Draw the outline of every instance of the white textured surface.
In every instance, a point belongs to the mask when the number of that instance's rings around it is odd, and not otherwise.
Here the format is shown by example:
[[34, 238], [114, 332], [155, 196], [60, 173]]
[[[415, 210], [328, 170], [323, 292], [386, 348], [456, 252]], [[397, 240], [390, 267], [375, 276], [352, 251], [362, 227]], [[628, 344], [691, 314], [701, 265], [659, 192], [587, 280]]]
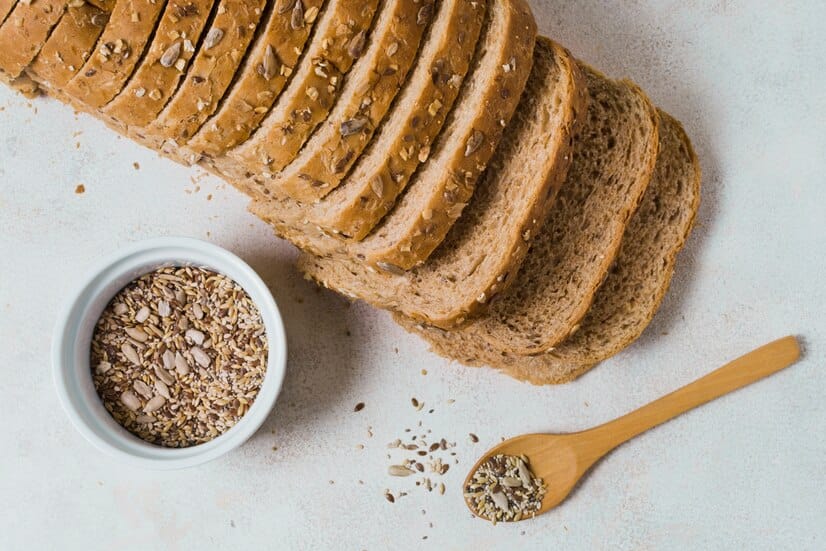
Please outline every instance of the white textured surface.
[[[387, 315], [312, 289], [291, 268], [294, 253], [245, 211], [245, 200], [228, 186], [161, 159], [53, 101], [29, 102], [0, 87], [0, 296], [0, 497], [0, 549], [206, 549], [210, 548], [431, 549], [822, 549], [826, 547], [826, 430], [824, 355], [826, 296], [826, 94], [823, 2], [693, 1], [630, 2], [533, 2], [542, 29], [611, 76], [630, 75], [663, 107], [684, 121], [702, 160], [705, 177], [701, 217], [661, 313], [640, 342], [575, 383], [559, 388], [531, 388], [488, 371], [450, 367], [392, 324]], [[289, 323], [290, 364], [284, 393], [264, 429], [236, 453], [200, 468], [171, 474], [130, 470], [100, 455], [73, 430], [58, 404], [51, 383], [48, 349], [55, 312], [79, 277], [97, 258], [134, 239], [173, 234], [207, 238], [242, 255], [269, 281]], [[565, 505], [536, 521], [494, 528], [470, 518], [460, 498], [459, 482], [474, 458], [501, 437], [532, 431], [573, 431], [606, 421], [696, 378], [742, 352], [789, 332], [806, 336], [809, 356], [791, 369], [658, 428], [608, 456]], [[421, 419], [436, 436], [458, 441], [459, 463], [446, 474], [447, 496], [415, 490], [391, 506], [382, 497], [383, 488], [404, 489], [404, 484], [386, 476], [385, 445]], [[416, 413], [409, 404], [414, 395], [435, 413]], [[470, 445], [466, 433], [477, 432], [482, 442]], [[352, 413], [358, 401], [367, 403], [362, 413]], [[73, 193], [78, 182], [87, 187], [84, 195]]]

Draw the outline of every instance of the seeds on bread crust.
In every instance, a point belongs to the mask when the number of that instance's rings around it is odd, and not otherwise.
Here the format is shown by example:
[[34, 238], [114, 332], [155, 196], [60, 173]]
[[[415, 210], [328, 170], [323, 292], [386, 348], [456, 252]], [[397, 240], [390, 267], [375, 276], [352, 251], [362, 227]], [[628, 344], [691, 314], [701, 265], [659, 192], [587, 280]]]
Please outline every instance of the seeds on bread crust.
[[[382, 214], [394, 201], [418, 165], [428, 159], [431, 146], [454, 102], [474, 54], [486, 11], [487, 2], [463, 1], [442, 3], [412, 71], [392, 110], [367, 149], [357, 158], [350, 174], [344, 177], [339, 185], [323, 199], [310, 205], [301, 204], [287, 199], [273, 199], [255, 206], [255, 211], [266, 212], [265, 218], [280, 218], [283, 223], [299, 228], [305, 219], [313, 226], [319, 226], [327, 231], [360, 239], [376, 224]], [[397, 53], [399, 43], [393, 42], [388, 48], [387, 55], [391, 57]], [[432, 116], [430, 106], [437, 100], [442, 107]]]
[[95, 53], [91, 55], [77, 75], [68, 82], [62, 91], [67, 95], [91, 109], [99, 109], [109, 103], [123, 88], [141, 60], [144, 51], [165, 5], [165, 2], [117, 2], [99, 39]]
[[18, 78], [35, 58], [47, 41], [52, 29], [57, 25], [63, 14], [67, 5], [65, 0], [40, 0], [36, 2], [18, 1], [0, 27], [0, 71], [4, 73], [3, 77], [10, 81]]
[[[291, 161], [315, 129], [326, 117], [339, 95], [345, 75], [349, 72], [355, 60], [348, 47], [353, 38], [370, 28], [379, 0], [354, 1], [350, 0], [332, 0], [322, 13], [313, 39], [295, 71], [288, 85], [253, 135], [241, 146], [229, 152], [229, 158], [216, 165], [219, 171], [241, 181], [247, 173], [267, 177], [281, 169]], [[251, 180], [239, 182], [250, 195], [260, 195], [260, 186]]]
[[158, 115], [175, 92], [184, 76], [195, 53], [195, 46], [202, 36], [212, 8], [216, 3], [212, 0], [188, 0], [185, 10], [175, 2], [168, 3], [161, 17], [153, 40], [144, 59], [120, 94], [103, 109], [115, 127], [145, 127]]
[[[416, 59], [420, 43], [428, 27], [425, 23], [411, 24], [422, 12], [422, 3], [429, 5], [433, 0], [414, 2], [401, 0], [388, 2], [387, 7], [381, 12], [371, 33], [369, 44], [348, 75], [337, 101], [326, 120], [309, 139], [293, 161], [262, 184], [273, 193], [288, 196], [307, 204], [321, 199], [335, 189], [371, 140], [376, 129], [384, 120], [393, 101], [405, 84], [408, 72]], [[268, 170], [276, 168], [270, 164]]]
[[216, 109], [242, 61], [264, 13], [265, 0], [220, 0], [215, 17], [205, 35], [205, 42], [209, 39], [211, 47], [203, 47], [195, 56], [183, 82], [152, 124], [146, 130], [149, 140], [173, 158], [178, 158], [183, 154], [179, 149], [196, 133]]
[[[279, 0], [262, 33], [251, 49], [248, 58], [237, 74], [237, 79], [216, 112], [187, 145], [192, 157], [197, 158], [203, 155], [213, 157], [220, 155], [246, 140], [265, 117], [288, 83], [305, 48], [309, 47], [307, 40], [317, 20], [323, 4], [322, 0]], [[304, 25], [298, 29], [293, 28], [291, 11], [299, 1], [303, 5]], [[327, 10], [337, 9], [328, 6]]]
[[35, 74], [39, 80], [47, 82], [50, 87], [62, 87], [77, 74], [91, 53], [108, 20], [108, 14], [89, 4], [84, 3], [79, 7], [69, 6], [38, 55], [29, 67], [29, 71]]

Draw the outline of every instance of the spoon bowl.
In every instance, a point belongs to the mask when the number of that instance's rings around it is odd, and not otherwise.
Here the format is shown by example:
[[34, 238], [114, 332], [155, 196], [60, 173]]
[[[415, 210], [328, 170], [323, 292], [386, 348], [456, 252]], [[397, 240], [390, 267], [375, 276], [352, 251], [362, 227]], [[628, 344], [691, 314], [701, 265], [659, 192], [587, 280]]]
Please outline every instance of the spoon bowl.
[[[581, 477], [593, 463], [586, 461], [577, 451], [577, 433], [570, 434], [526, 434], [509, 439], [490, 449], [484, 456], [479, 459], [470, 471], [462, 488], [469, 486], [474, 473], [491, 457], [496, 455], [525, 456], [529, 459], [529, 465], [535, 477], [543, 480], [546, 487], [546, 493], [542, 501], [541, 507], [535, 514], [541, 514], [561, 503], [570, 493]], [[479, 516], [471, 506], [470, 508], [474, 515]]]
[[[636, 436], [687, 411], [772, 374], [794, 363], [800, 356], [800, 346], [795, 336], [789, 336], [763, 346], [736, 359], [692, 383], [615, 420], [588, 430], [567, 434], [526, 434], [509, 439], [492, 448], [475, 463], [462, 488], [468, 487], [475, 472], [494, 455], [526, 456], [533, 475], [544, 482], [546, 492], [538, 511], [521, 519], [528, 518], [548, 511], [563, 502], [582, 477], [594, 463], [614, 448]], [[474, 515], [480, 516], [467, 499], [466, 503]]]

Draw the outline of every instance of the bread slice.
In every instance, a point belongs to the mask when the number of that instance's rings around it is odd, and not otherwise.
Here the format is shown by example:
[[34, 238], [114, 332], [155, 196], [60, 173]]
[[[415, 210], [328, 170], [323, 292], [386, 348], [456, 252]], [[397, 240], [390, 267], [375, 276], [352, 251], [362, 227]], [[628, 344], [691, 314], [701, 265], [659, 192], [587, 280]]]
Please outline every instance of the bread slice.
[[170, 0], [163, 13], [151, 44], [145, 57], [126, 86], [102, 111], [117, 124], [142, 127], [153, 121], [175, 92], [196, 52], [201, 45], [200, 40], [216, 2], [212, 0]]
[[638, 338], [654, 316], [670, 283], [677, 254], [684, 244], [693, 225], [700, 201], [700, 167], [689, 140], [679, 123], [661, 111], [660, 150], [654, 176], [639, 207], [625, 231], [619, 255], [577, 332], [550, 351], [531, 356], [520, 356], [500, 353], [471, 331], [447, 332], [418, 324], [397, 314], [396, 320], [405, 328], [423, 335], [437, 353], [469, 365], [489, 365], [503, 370], [511, 376], [536, 384], [552, 384], [569, 382], [600, 362], [617, 353]]
[[511, 289], [492, 303], [486, 315], [473, 323], [472, 330], [498, 350], [518, 354], [535, 354], [552, 348], [576, 330], [615, 257], [625, 228], [653, 174], [658, 148], [656, 111], [641, 90], [632, 83], [611, 81], [590, 68], [582, 67], [588, 81], [590, 100], [586, 123], [577, 136], [573, 162], [566, 182], [540, 238], [532, 244], [532, 250]]
[[220, 104], [215, 114], [187, 144], [187, 148], [197, 157], [203, 155], [218, 156], [246, 140], [258, 126], [281, 93], [289, 80], [308, 42], [313, 27], [324, 4], [323, 0], [279, 0], [267, 22], [267, 27], [256, 42], [231, 89]]
[[[434, 16], [434, 21], [415, 66], [386, 121], [381, 126], [369, 146], [357, 161], [351, 173], [329, 194], [313, 204], [300, 203], [287, 199], [269, 201], [267, 205], [285, 219], [293, 219], [298, 226], [305, 218], [308, 223], [334, 233], [339, 233], [358, 239], [362, 239], [379, 220], [376, 202], [394, 204], [399, 193], [420, 163], [427, 158], [431, 147], [454, 103], [474, 55], [485, 16], [487, 3], [473, 0], [443, 2]], [[334, 174], [336, 184], [344, 174]]]
[[[320, 179], [325, 176], [313, 169], [322, 169], [329, 163], [333, 164], [332, 172], [345, 171], [355, 156], [341, 150], [348, 145], [355, 147], [362, 135], [369, 138], [373, 127], [379, 124], [401, 86], [414, 59], [422, 36], [431, 18], [432, 0], [386, 0], [377, 17], [364, 50], [343, 81], [326, 83], [330, 97], [325, 99], [323, 94], [305, 89], [298, 109], [282, 110], [286, 105], [279, 105], [262, 129], [239, 154], [254, 173], [261, 188], [307, 202], [322, 198], [331, 188], [331, 184]], [[307, 165], [308, 161], [329, 155], [328, 159], [318, 165]]]
[[309, 225], [297, 227], [278, 218], [260, 204], [253, 204], [252, 211], [271, 222], [278, 233], [305, 249], [320, 255], [343, 259], [355, 258], [371, 266], [396, 274], [423, 262], [444, 238], [447, 232], [461, 213], [475, 186], [477, 180], [493, 153], [517, 105], [529, 73], [536, 33], [536, 26], [529, 8], [523, 0], [507, 0], [490, 5], [491, 17], [480, 46], [483, 53], [465, 83], [452, 113], [427, 162], [423, 165], [394, 209], [373, 232], [361, 241], [354, 241], [327, 234]]
[[62, 87], [76, 75], [91, 54], [108, 20], [108, 14], [87, 2], [77, 7], [69, 6], [38, 55], [28, 69], [53, 87]]
[[187, 142], [216, 109], [240, 65], [264, 13], [265, 0], [221, 0], [214, 19], [208, 29], [200, 49], [196, 54], [191, 67], [177, 91], [158, 116], [145, 130], [146, 136], [155, 147], [163, 147], [162, 151], [175, 159], [178, 154], [178, 146]]
[[424, 264], [400, 275], [389, 274], [369, 269], [359, 262], [322, 259], [304, 253], [299, 257], [298, 266], [307, 276], [346, 295], [361, 298], [378, 307], [393, 309], [411, 318], [433, 325], [448, 328], [481, 311], [494, 295], [503, 292], [514, 278], [527, 252], [530, 239], [542, 225], [570, 166], [575, 127], [586, 112], [587, 98], [584, 79], [575, 62], [562, 47], [540, 36], [535, 47], [533, 67], [518, 108], [493, 159], [468, 206], [443, 243]]
[[82, 69], [60, 91], [87, 106], [89, 110], [101, 108], [114, 98], [122, 89], [142, 58], [147, 45], [151, 39], [158, 19], [166, 4], [166, 1], [134, 0], [120, 0], [115, 5], [104, 30], [93, 53], [84, 64]]
[[36, 2], [17, 2], [0, 27], [0, 69], [4, 74], [5, 80], [12, 80], [17, 79], [36, 57], [47, 40], [52, 30], [59, 21], [65, 11], [67, 0], [40, 0]]
[[[316, 130], [294, 160], [265, 184], [267, 188], [305, 203], [310, 203], [321, 199], [338, 186], [372, 138], [377, 127], [381, 125], [399, 91], [404, 87], [409, 72], [415, 61], [420, 62], [417, 56], [422, 39], [433, 18], [435, 9], [432, 0], [424, 0], [418, 3], [402, 0], [394, 15], [386, 17], [386, 27], [382, 28], [384, 18], [380, 17], [367, 49], [355, 68], [346, 79], [339, 99], [327, 118]], [[458, 20], [451, 17], [451, 11], [439, 11], [437, 16], [453, 24], [439, 30], [454, 37], [458, 31]], [[444, 2], [446, 8], [455, 7], [463, 2]]]

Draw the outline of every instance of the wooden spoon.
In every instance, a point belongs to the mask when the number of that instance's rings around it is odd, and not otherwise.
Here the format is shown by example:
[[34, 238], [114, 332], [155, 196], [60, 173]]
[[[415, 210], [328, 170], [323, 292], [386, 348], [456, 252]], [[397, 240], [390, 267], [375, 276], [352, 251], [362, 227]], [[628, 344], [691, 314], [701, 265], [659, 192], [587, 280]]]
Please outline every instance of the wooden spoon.
[[[467, 487], [475, 471], [493, 455], [527, 456], [534, 475], [544, 481], [547, 492], [537, 513], [541, 514], [560, 504], [594, 463], [614, 448], [636, 436], [689, 410], [768, 376], [794, 363], [800, 357], [800, 348], [795, 336], [787, 336], [757, 349], [736, 359], [696, 381], [615, 420], [588, 430], [569, 434], [528, 434], [509, 439], [488, 451], [472, 468], [463, 487]], [[466, 499], [467, 506], [476, 513]]]

